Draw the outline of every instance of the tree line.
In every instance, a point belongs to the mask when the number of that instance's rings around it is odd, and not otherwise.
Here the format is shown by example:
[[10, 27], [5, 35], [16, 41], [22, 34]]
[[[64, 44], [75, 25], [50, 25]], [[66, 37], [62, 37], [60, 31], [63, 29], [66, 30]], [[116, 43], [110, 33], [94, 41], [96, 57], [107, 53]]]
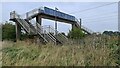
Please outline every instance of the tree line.
[[[16, 37], [16, 32], [14, 23], [13, 25], [12, 22], [4, 22], [6, 23], [2, 24], [2, 40], [11, 40], [15, 41]], [[83, 31], [78, 28], [73, 28], [75, 29], [70, 30], [67, 36], [68, 38], [73, 39], [80, 39], [84, 37], [85, 35], [85, 33], [81, 32]], [[117, 36], [120, 35], [120, 32], [116, 31], [115, 32], [111, 31], [105, 31], [101, 34], [109, 35], [112, 36], [113, 35]], [[28, 37], [28, 35], [24, 33], [21, 33], [21, 39], [29, 38]], [[65, 34], [64, 32], [63, 34]]]

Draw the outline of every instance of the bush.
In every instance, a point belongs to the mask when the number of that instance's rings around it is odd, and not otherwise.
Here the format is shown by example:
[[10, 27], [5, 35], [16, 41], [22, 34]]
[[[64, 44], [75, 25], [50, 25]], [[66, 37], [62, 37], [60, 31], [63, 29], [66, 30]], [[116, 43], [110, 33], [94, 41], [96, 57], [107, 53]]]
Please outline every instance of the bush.
[[120, 35], [120, 32], [116, 31], [115, 32], [111, 31], [104, 31], [103, 34], [113, 36], [111, 35], [118, 36]]
[[6, 23], [2, 25], [2, 40], [15, 40], [16, 34], [15, 29], [15, 25], [12, 24], [12, 22], [6, 22]]
[[[71, 46], [66, 44], [67, 45], [59, 46], [55, 46], [51, 44], [50, 43], [42, 46], [42, 43], [41, 46], [34, 44], [35, 43], [31, 44], [26, 43], [26, 41], [11, 42], [9, 41], [3, 41], [3, 46], [1, 52], [2, 50], [2, 65], [5, 66], [37, 66], [114, 66], [118, 65], [120, 61], [115, 56], [120, 57], [115, 53], [119, 51], [118, 48], [117, 46], [112, 43], [109, 39], [107, 39], [109, 44], [107, 45], [105, 45], [99, 38], [99, 44], [92, 44], [92, 42], [94, 42], [93, 38], [90, 37], [85, 39], [86, 41], [84, 45], [81, 44], [79, 45], [74, 44], [72, 45]], [[118, 51], [116, 51], [117, 49]], [[112, 38], [111, 39], [112, 41]], [[91, 42], [88, 42], [89, 41]], [[96, 46], [97, 45], [99, 46]]]
[[85, 34], [83, 33], [81, 29], [77, 28], [72, 29], [70, 32], [69, 30], [68, 36], [69, 38], [76, 39], [82, 39], [80, 38], [84, 37]]

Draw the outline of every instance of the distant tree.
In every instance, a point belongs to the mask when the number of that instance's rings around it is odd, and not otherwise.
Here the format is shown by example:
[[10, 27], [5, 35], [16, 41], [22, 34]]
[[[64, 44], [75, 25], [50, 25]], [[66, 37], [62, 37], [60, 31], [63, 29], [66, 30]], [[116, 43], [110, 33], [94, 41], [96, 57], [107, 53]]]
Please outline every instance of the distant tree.
[[120, 37], [120, 32], [116, 31], [115, 30], [114, 35], [119, 35]]
[[83, 33], [81, 29], [77, 28], [73, 28], [70, 32], [69, 30], [68, 37], [69, 38], [75, 39], [79, 39], [83, 37], [84, 37], [85, 34]]
[[15, 25], [12, 24], [12, 22], [6, 22], [6, 23], [2, 25], [2, 40], [15, 40], [16, 35], [15, 32]]
[[113, 35], [117, 36], [115, 35], [120, 35], [120, 32], [116, 31], [115, 32], [111, 31], [104, 31], [103, 34], [107, 35], [111, 35], [109, 36]]
[[105, 31], [102, 33], [108, 35], [109, 33], [109, 31]]
[[113, 31], [109, 31], [109, 35], [114, 35], [114, 32]]

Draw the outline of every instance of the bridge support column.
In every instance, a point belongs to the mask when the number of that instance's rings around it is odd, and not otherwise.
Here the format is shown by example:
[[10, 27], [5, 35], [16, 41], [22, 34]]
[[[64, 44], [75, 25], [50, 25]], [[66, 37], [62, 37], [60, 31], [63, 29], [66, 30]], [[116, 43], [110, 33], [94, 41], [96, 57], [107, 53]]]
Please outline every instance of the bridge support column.
[[82, 18], [81, 20], [80, 18], [80, 30], [81, 28]]
[[[39, 14], [36, 18], [36, 27], [37, 31], [39, 29], [40, 30], [40, 33], [42, 29], [40, 29], [39, 28], [39, 27], [38, 24], [41, 26], [42, 20], [42, 18]], [[38, 34], [36, 37], [36, 42], [37, 44], [41, 42], [42, 39], [38, 37]]]
[[21, 32], [21, 28], [19, 23], [18, 22], [14, 23], [16, 24], [16, 41], [19, 41], [20, 40]]
[[76, 28], [75, 24], [72, 24], [72, 31], [75, 27]]
[[36, 18], [36, 22], [40, 24], [41, 26], [42, 21], [42, 17], [41, 16], [37, 16]]
[[38, 30], [38, 23], [41, 27], [42, 21], [42, 17], [40, 15], [36, 17], [36, 27]]

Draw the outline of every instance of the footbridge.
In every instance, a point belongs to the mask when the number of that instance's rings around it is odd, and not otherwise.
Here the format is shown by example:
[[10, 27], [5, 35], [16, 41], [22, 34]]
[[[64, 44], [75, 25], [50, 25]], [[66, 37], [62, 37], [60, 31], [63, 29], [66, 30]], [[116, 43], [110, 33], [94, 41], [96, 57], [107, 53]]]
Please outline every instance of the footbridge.
[[[54, 27], [53, 29], [50, 25], [49, 28], [50, 29], [48, 32], [47, 28], [49, 27], [41, 26], [42, 22], [42, 18], [47, 19], [53, 20], [65, 23], [71, 24], [73, 29], [75, 27], [82, 29], [85, 33], [90, 34], [91, 34], [94, 32], [92, 31], [91, 30], [87, 28], [82, 25], [81, 24], [81, 23], [76, 17], [62, 12], [46, 7], [39, 7], [41, 8], [34, 9], [30, 11], [25, 13], [26, 14], [20, 15], [14, 11], [10, 12], [10, 20], [16, 22], [16, 38], [18, 39], [20, 38], [21, 28], [23, 28], [26, 32], [27, 33], [30, 35], [39, 35], [39, 38], [43, 41], [41, 42], [46, 43], [50, 41], [60, 44], [62, 44], [66, 41], [64, 40], [67, 40], [67, 36], [66, 38], [62, 33], [61, 35], [57, 30], [57, 34], [58, 34], [60, 35], [55, 36], [54, 31], [55, 33]], [[31, 21], [29, 21], [35, 18], [36, 19], [35, 23], [37, 24], [34, 26], [33, 26]], [[50, 32], [51, 29], [54, 32]]]

